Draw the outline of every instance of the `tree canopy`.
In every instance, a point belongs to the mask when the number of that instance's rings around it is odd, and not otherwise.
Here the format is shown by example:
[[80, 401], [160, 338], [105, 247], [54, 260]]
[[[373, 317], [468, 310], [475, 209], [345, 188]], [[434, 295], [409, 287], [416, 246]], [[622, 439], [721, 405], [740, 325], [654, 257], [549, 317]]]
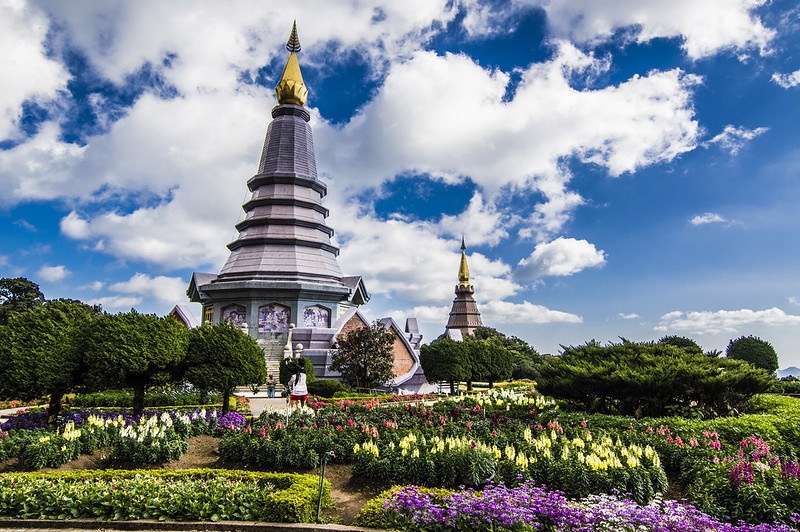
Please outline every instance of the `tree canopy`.
[[231, 323], [227, 322], [214, 325], [204, 325], [189, 331], [185, 363], [185, 378], [196, 387], [205, 390], [219, 390], [223, 396], [223, 416], [229, 411], [229, 398], [236, 386], [254, 383], [263, 383], [266, 378], [266, 367], [263, 352], [255, 340]]
[[49, 395], [49, 415], [58, 415], [63, 395], [75, 389], [80, 382], [80, 377], [83, 371], [83, 354], [80, 339], [88, 326], [97, 309], [74, 300], [59, 299], [51, 301], [27, 311], [11, 315], [5, 330], [5, 339], [1, 342], [4, 353], [0, 358], [0, 396], [6, 399], [20, 399], [26, 401]]
[[773, 346], [768, 341], [752, 336], [743, 336], [735, 340], [730, 341], [726, 351], [726, 356], [731, 359], [741, 360], [749, 363], [758, 368], [764, 369], [770, 374], [774, 374], [778, 369], [778, 356]]
[[99, 315], [93, 319], [85, 337], [86, 384], [95, 387], [130, 387], [134, 389], [133, 412], [142, 412], [144, 405], [144, 394], [147, 386], [169, 382], [186, 354], [187, 329], [173, 319], [141, 314], [132, 310], [127, 313]]
[[15, 314], [27, 311], [40, 306], [44, 304], [45, 299], [37, 284], [19, 276], [18, 278], [0, 278], [0, 325], [4, 325], [8, 323], [10, 317]]
[[355, 387], [373, 388], [394, 380], [393, 363], [393, 347], [396, 336], [382, 324], [375, 322], [370, 326], [359, 327], [337, 337], [338, 349], [331, 357], [330, 370], [339, 372], [344, 381]]
[[494, 382], [507, 380], [511, 378], [514, 367], [514, 352], [497, 342], [487, 339], [478, 340], [467, 339], [463, 342], [466, 356], [466, 362], [469, 368], [468, 389], [473, 381], [487, 381], [492, 388]]
[[539, 375], [537, 367], [543, 360], [542, 356], [531, 346], [523, 340], [515, 336], [508, 337], [503, 333], [493, 328], [487, 327], [477, 327], [472, 335], [475, 340], [487, 340], [495, 343], [501, 346], [509, 352], [513, 358], [513, 365], [512, 372], [510, 376], [515, 379], [537, 379]]
[[424, 372], [426, 380], [430, 382], [447, 381], [451, 383], [451, 393], [455, 393], [455, 383], [467, 380], [471, 373], [471, 369], [467, 364], [465, 347], [463, 342], [458, 342], [446, 336], [442, 336], [429, 344], [423, 345], [420, 350], [420, 362]]

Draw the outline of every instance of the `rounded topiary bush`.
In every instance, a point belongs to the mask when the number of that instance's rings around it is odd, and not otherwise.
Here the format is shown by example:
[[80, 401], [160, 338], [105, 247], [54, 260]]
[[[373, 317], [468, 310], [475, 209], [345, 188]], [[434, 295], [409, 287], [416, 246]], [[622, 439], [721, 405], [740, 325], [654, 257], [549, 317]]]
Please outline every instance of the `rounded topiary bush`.
[[316, 380], [308, 383], [308, 389], [310, 393], [319, 397], [328, 398], [333, 398], [336, 392], [345, 392], [349, 389], [344, 384], [338, 381], [329, 379], [324, 379], [320, 380]]
[[740, 360], [747, 362], [756, 367], [766, 370], [769, 374], [774, 374], [778, 368], [778, 356], [773, 346], [768, 342], [757, 337], [751, 335], [747, 337], [743, 336], [735, 340], [731, 340], [727, 348], [726, 353], [728, 358]]

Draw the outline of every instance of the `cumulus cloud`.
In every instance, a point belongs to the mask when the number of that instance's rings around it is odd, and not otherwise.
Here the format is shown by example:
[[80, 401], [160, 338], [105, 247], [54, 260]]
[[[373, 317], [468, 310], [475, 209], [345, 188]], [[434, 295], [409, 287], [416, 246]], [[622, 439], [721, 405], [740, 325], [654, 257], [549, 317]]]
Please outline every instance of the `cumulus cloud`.
[[[638, 75], [617, 85], [592, 90], [572, 88], [571, 81], [609, 67], [606, 62], [561, 41], [553, 58], [521, 71], [522, 78], [512, 101], [502, 101], [510, 76], [502, 71], [486, 69], [465, 55], [416, 52], [410, 60], [392, 65], [375, 97], [344, 126], [333, 126], [320, 118], [315, 124], [315, 137], [318, 148], [318, 167], [332, 178], [335, 185], [353, 191], [376, 186], [398, 174], [426, 174], [450, 182], [460, 182], [466, 175], [492, 199], [502, 188], [540, 192], [546, 200], [533, 208], [528, 220], [537, 232], [556, 233], [583, 199], [567, 187], [570, 177], [562, 162], [570, 157], [601, 166], [614, 176], [671, 159], [696, 147], [699, 130], [691, 103], [692, 89], [701, 79], [678, 70]], [[424, 87], [427, 94], [447, 94], [446, 98], [419, 98], [415, 87]]]
[[557, 323], [582, 323], [584, 318], [575, 314], [549, 309], [543, 306], [524, 301], [521, 303], [495, 300], [484, 303], [479, 307], [483, 318], [487, 323], [511, 323], [516, 324], [525, 323], [534, 324]]
[[769, 130], [769, 128], [761, 127], [753, 129], [749, 129], [742, 127], [736, 127], [730, 124], [725, 126], [723, 131], [704, 143], [705, 147], [715, 144], [728, 151], [733, 155], [737, 154], [740, 149], [743, 148], [746, 143]]
[[717, 53], [722, 50], [733, 50], [744, 56], [751, 49], [763, 55], [770, 52], [770, 44], [777, 32], [765, 26], [756, 13], [757, 8], [764, 4], [767, 0], [673, 0], [666, 2], [659, 0], [638, 0], [633, 4], [627, 0], [608, 0], [601, 2], [594, 0], [520, 0], [521, 3], [543, 7], [547, 14], [547, 22], [551, 32], [556, 36], [567, 37], [577, 42], [596, 43], [609, 39], [620, 30], [627, 30], [626, 37], [640, 44], [657, 38], [675, 38], [681, 40], [683, 50], [691, 59], [699, 59]]
[[518, 266], [514, 273], [514, 278], [518, 280], [533, 280], [549, 276], [568, 276], [581, 271], [586, 268], [599, 266], [605, 263], [605, 252], [597, 249], [594, 245], [585, 240], [580, 240], [569, 238], [560, 237], [550, 242], [537, 244], [530, 256], [520, 261]]
[[716, 223], [722, 223], [727, 222], [727, 219], [716, 213], [707, 212], [701, 215], [697, 215], [690, 219], [690, 223], [695, 226]]
[[92, 283], [78, 287], [79, 290], [91, 290], [96, 292], [101, 290], [105, 285], [106, 284], [100, 281], [94, 281]]
[[662, 316], [659, 325], [654, 328], [659, 331], [666, 331], [687, 332], [700, 335], [707, 334], [715, 334], [723, 332], [738, 333], [742, 328], [757, 325], [800, 325], [800, 316], [787, 314], [782, 310], [775, 307], [765, 310], [753, 310], [749, 309], [709, 311], [673, 311]]
[[37, 276], [49, 282], [58, 282], [73, 274], [63, 265], [58, 265], [56, 266], [42, 266], [37, 272]]
[[18, 137], [17, 129], [22, 113], [22, 104], [31, 101], [44, 106], [48, 105], [66, 85], [69, 77], [62, 65], [48, 56], [45, 44], [50, 26], [48, 18], [31, 3], [18, 1], [4, 1], [0, 6], [0, 50], [4, 50], [0, 57], [0, 72], [4, 72], [0, 79], [0, 140]]
[[788, 74], [778, 73], [774, 73], [771, 78], [773, 82], [786, 89], [794, 87], [800, 85], [800, 70], [798, 70]]
[[146, 274], [140, 273], [136, 273], [127, 281], [112, 284], [108, 287], [110, 291], [126, 294], [135, 294], [148, 299], [160, 301], [169, 304], [183, 303], [186, 299], [186, 292], [187, 282], [183, 279], [176, 277], [171, 277], [161, 276], [151, 277]]

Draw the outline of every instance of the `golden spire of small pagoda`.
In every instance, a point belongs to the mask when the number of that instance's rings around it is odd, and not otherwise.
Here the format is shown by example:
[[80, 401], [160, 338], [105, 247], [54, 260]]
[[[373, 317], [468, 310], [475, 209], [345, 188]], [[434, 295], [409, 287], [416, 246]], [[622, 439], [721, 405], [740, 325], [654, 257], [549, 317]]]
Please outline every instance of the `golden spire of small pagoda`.
[[459, 270], [459, 287], [469, 287], [469, 271], [466, 258], [465, 251], [466, 247], [463, 235], [462, 234], [462, 238], [461, 251], [462, 249], [461, 260]]
[[290, 54], [280, 80], [275, 89], [277, 98], [279, 104], [291, 104], [304, 106], [307, 100], [308, 91], [304, 84], [296, 54], [301, 48], [297, 33], [295, 20], [286, 47]]

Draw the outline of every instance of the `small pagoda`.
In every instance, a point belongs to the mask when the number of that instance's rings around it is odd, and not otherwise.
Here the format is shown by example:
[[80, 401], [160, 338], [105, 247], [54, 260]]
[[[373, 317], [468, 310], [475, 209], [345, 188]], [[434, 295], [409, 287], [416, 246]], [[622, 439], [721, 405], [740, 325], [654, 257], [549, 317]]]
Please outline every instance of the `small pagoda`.
[[478, 309], [473, 297], [474, 289], [470, 282], [470, 276], [466, 256], [466, 245], [462, 235], [461, 252], [461, 258], [458, 276], [459, 283], [455, 287], [456, 296], [453, 302], [445, 332], [447, 336], [455, 340], [460, 341], [465, 337], [473, 334], [476, 328], [483, 326]]

